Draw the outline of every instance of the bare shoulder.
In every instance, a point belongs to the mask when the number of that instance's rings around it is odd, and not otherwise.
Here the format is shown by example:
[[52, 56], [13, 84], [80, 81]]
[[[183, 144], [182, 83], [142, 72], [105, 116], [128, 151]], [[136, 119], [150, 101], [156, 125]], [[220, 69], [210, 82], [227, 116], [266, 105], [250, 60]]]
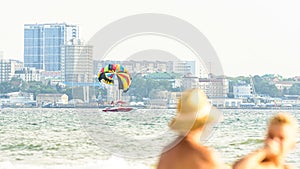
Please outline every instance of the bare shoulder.
[[[224, 168], [223, 163], [220, 157], [219, 153], [218, 153], [213, 149], [208, 147], [202, 146], [201, 145], [198, 149], [199, 155], [202, 159], [210, 164], [212, 168]], [[213, 166], [215, 167], [212, 167]]]
[[197, 153], [198, 151], [201, 155], [202, 154], [211, 159], [214, 159], [215, 157], [219, 157], [218, 153], [212, 148], [211, 148], [204, 146], [200, 145], [196, 147]]

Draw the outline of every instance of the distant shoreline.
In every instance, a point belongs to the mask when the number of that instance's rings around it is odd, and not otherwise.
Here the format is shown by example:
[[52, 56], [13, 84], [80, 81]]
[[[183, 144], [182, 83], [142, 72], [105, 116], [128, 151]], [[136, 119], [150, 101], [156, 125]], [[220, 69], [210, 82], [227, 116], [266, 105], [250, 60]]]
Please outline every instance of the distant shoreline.
[[[86, 106], [75, 106], [71, 107], [67, 106], [68, 107], [4, 107], [1, 109], [0, 110], [11, 109], [97, 109], [101, 110], [105, 108], [105, 107]], [[227, 107], [229, 108], [221, 107], [217, 107], [218, 109], [223, 110], [300, 110], [300, 107], [280, 107], [256, 108], [248, 108], [250, 107], [244, 108], [239, 108]], [[131, 106], [138, 109], [172, 109], [176, 110], [176, 108], [153, 108], [137, 107]]]

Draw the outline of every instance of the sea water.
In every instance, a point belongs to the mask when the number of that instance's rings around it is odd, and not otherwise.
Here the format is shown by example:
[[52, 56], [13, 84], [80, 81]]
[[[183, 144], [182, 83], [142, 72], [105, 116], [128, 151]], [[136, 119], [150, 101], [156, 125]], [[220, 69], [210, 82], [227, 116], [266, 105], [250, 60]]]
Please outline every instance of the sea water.
[[[169, 109], [165, 110], [159, 109], [137, 109], [131, 112], [103, 112], [99, 109], [60, 109], [30, 108], [18, 109], [6, 108], [0, 111], [0, 168], [11, 168], [22, 169], [26, 168], [69, 169], [95, 169], [93, 168], [108, 169], [120, 168], [129, 169], [146, 169], [155, 168], [160, 154], [165, 146], [171, 142], [176, 138], [176, 134], [169, 130], [168, 125], [169, 121], [175, 115], [175, 110]], [[268, 119], [279, 110], [243, 110], [235, 109], [233, 110], [221, 110], [223, 114], [223, 120], [216, 125], [211, 135], [204, 140], [202, 140], [203, 144], [213, 148], [217, 151], [229, 168], [236, 160], [256, 149], [262, 146]], [[300, 169], [300, 158], [299, 137], [298, 139], [298, 146], [295, 150], [288, 154], [287, 161]], [[300, 110], [286, 110], [295, 115], [300, 122]]]

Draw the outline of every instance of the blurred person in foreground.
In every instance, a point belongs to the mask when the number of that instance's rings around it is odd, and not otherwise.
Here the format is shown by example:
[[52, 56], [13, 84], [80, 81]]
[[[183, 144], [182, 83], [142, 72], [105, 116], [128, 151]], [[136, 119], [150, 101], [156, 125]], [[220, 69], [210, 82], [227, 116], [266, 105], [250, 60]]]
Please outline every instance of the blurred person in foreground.
[[282, 112], [277, 114], [271, 118], [269, 122], [268, 129], [264, 143], [264, 147], [261, 148], [251, 153], [243, 158], [239, 160], [234, 164], [233, 169], [262, 169], [266, 168], [279, 169], [288, 169], [293, 167], [286, 164], [284, 160], [286, 154], [290, 151], [295, 148], [297, 140], [298, 124], [296, 118], [287, 113]]
[[222, 163], [216, 154], [213, 150], [207, 147], [203, 146], [200, 142], [200, 137], [203, 137], [203, 133], [206, 135], [213, 130], [212, 125], [217, 123], [222, 115], [217, 109], [211, 106], [205, 93], [199, 89], [189, 89], [183, 93], [178, 103], [176, 116], [172, 120], [169, 126], [172, 130], [176, 131], [179, 135], [177, 139], [169, 145], [165, 147], [160, 157], [157, 169], [215, 169], [224, 168]]

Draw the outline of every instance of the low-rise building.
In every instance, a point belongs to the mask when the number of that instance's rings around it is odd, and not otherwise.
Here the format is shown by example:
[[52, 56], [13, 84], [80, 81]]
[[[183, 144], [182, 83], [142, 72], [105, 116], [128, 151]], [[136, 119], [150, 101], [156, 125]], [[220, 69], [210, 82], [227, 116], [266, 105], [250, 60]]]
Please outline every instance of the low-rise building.
[[199, 81], [199, 88], [205, 92], [209, 98], [226, 98], [229, 91], [229, 85], [228, 80], [224, 77], [210, 77], [208, 78], [200, 78]]
[[65, 94], [38, 94], [36, 97], [36, 103], [38, 107], [41, 107], [47, 104], [68, 104], [68, 96]]
[[199, 78], [190, 73], [187, 74], [182, 77], [182, 86], [183, 90], [185, 90], [193, 88], [199, 88]]
[[279, 82], [274, 82], [275, 85], [277, 89], [281, 91], [290, 89], [295, 83], [299, 83], [300, 82], [292, 81], [277, 81]]
[[2, 94], [0, 96], [1, 104], [6, 107], [31, 107], [36, 105], [36, 104], [34, 100], [33, 93], [19, 92], [10, 92], [12, 93]]
[[239, 85], [233, 86], [233, 92], [234, 98], [250, 98], [254, 95], [252, 95], [253, 91], [253, 89], [251, 85], [249, 84], [241, 84]]
[[217, 107], [218, 108], [240, 108], [240, 106], [243, 102], [243, 100], [241, 99], [225, 98], [212, 98], [214, 99], [209, 99], [209, 101], [212, 105]]
[[31, 81], [41, 81], [41, 72], [44, 70], [39, 70], [34, 68], [30, 68], [26, 67], [27, 68], [23, 68], [19, 70], [16, 70], [15, 73], [15, 77], [19, 77], [20, 78], [24, 81], [30, 82]]

